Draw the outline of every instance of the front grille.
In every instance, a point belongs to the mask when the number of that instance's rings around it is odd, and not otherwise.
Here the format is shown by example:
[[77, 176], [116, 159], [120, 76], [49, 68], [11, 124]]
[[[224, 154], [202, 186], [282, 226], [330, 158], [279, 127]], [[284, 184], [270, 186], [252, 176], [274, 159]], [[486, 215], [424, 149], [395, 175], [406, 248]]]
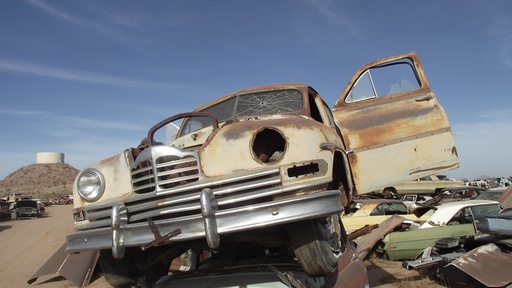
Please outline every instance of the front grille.
[[[204, 188], [210, 188], [218, 200], [219, 210], [236, 207], [240, 208], [254, 204], [272, 201], [273, 196], [285, 193], [290, 193], [290, 191], [283, 191], [281, 178], [278, 167], [255, 172], [248, 172], [217, 179], [206, 178], [198, 179], [197, 181], [158, 192], [139, 194], [132, 197], [125, 203], [129, 216], [128, 223], [146, 222], [148, 217], [154, 220], [165, 218], [177, 218], [202, 214], [199, 200], [201, 192]], [[85, 207], [85, 218], [90, 221], [85, 227], [76, 226], [78, 230], [111, 226], [111, 211], [114, 203], [104, 203], [100, 205], [93, 205]]]
[[[270, 202], [277, 198], [284, 198], [296, 193], [301, 193], [306, 190], [323, 189], [326, 180], [321, 178], [308, 182], [283, 185], [283, 180], [279, 167], [266, 167], [259, 170], [240, 172], [213, 178], [205, 177], [202, 173], [196, 152], [184, 151], [174, 147], [164, 146], [157, 146], [144, 150], [132, 165], [131, 175], [134, 194], [127, 199], [123, 201], [128, 213], [128, 223], [137, 223], [146, 222], [148, 218], [155, 220], [167, 218], [178, 219], [201, 215], [201, 210], [199, 198], [203, 189], [210, 188], [217, 200], [219, 210], [250, 208], [252, 205]], [[120, 202], [100, 203], [84, 207], [83, 214], [88, 222], [84, 225], [77, 225], [76, 229], [81, 230], [111, 226], [111, 207]], [[319, 167], [318, 163], [312, 163], [301, 164], [308, 167], [307, 172], [312, 167]], [[81, 214], [76, 216], [81, 218]], [[302, 174], [298, 172], [294, 174]]]
[[155, 160], [155, 165], [152, 165], [152, 161], [150, 160], [141, 161], [136, 167], [132, 168], [131, 174], [134, 193], [147, 193], [156, 191], [156, 185], [158, 185], [159, 189], [170, 189], [178, 186], [197, 181], [199, 178], [199, 170], [197, 158], [189, 155], [182, 158], [175, 156], [161, 156]]

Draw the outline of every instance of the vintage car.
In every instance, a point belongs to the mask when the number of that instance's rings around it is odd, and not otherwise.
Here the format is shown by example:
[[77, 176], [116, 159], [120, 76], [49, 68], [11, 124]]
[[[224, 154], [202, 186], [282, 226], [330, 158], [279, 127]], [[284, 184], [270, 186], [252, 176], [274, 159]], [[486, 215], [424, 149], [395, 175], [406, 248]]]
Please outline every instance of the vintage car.
[[384, 194], [402, 195], [405, 194], [426, 194], [428, 195], [433, 194], [433, 195], [437, 194], [440, 190], [448, 187], [464, 185], [464, 181], [456, 180], [451, 180], [443, 175], [430, 175], [428, 176], [422, 177], [414, 180], [401, 183], [386, 187], [382, 190]]
[[149, 279], [166, 270], [166, 263], [188, 250], [211, 250], [249, 257], [248, 249], [256, 246], [261, 251], [291, 251], [305, 272], [311, 276], [323, 276], [344, 268], [338, 267], [338, 260], [347, 250], [349, 243], [342, 241], [345, 233], [339, 216], [349, 205], [352, 196], [441, 171], [458, 168], [458, 157], [448, 120], [443, 109], [431, 91], [416, 53], [409, 53], [380, 60], [362, 67], [351, 79], [332, 110], [318, 93], [310, 86], [300, 83], [275, 84], [236, 91], [189, 112], [176, 115], [163, 120], [151, 128], [139, 146], [86, 167], [75, 179], [73, 214], [76, 232], [67, 235], [67, 252], [101, 249], [100, 263], [107, 281], [114, 286], [128, 285], [139, 277]]
[[17, 201], [16, 200], [14, 207], [17, 219], [28, 218], [35, 218], [40, 217], [42, 213], [41, 208], [37, 201], [33, 199], [22, 199]]
[[343, 223], [347, 232], [350, 232], [358, 229], [366, 225], [372, 225], [381, 223], [385, 220], [394, 215], [400, 215], [406, 219], [418, 222], [426, 221], [430, 215], [427, 213], [419, 217], [418, 217], [412, 213], [401, 200], [389, 199], [363, 199], [359, 200], [354, 200], [349, 211], [354, 210], [356, 211], [348, 214], [344, 214], [342, 218]]
[[416, 258], [423, 249], [434, 246], [437, 239], [449, 237], [465, 237], [477, 234], [477, 230], [475, 224], [475, 220], [479, 221], [483, 219], [489, 214], [498, 213], [504, 208], [499, 202], [487, 200], [467, 200], [465, 201], [449, 202], [434, 207], [434, 213], [416, 229], [412, 229], [405, 231], [396, 231], [389, 233], [382, 239], [377, 251], [383, 254], [387, 259], [394, 260], [410, 260]]

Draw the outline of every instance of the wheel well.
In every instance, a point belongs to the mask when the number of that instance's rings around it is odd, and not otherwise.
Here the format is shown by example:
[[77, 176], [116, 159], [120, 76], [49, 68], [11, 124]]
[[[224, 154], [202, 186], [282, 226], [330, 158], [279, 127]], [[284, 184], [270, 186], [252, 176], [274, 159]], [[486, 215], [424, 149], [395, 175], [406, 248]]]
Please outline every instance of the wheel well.
[[333, 165], [333, 179], [330, 189], [339, 189], [341, 193], [345, 194], [341, 196], [342, 198], [342, 204], [346, 211], [348, 208], [352, 200], [352, 196], [351, 190], [349, 186], [347, 176], [347, 172], [345, 168], [344, 158], [341, 152], [335, 152], [334, 156]]
[[391, 193], [397, 194], [397, 189], [393, 187], [389, 186], [391, 187], [387, 187], [383, 189], [383, 192], [393, 192]]

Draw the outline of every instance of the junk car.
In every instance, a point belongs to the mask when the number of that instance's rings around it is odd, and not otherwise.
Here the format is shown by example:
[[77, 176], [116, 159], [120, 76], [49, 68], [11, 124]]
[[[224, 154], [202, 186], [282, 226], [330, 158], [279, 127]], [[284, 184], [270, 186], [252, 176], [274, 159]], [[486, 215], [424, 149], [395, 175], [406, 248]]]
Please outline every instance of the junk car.
[[340, 215], [350, 203], [351, 196], [458, 167], [457, 151], [446, 114], [431, 90], [417, 55], [409, 53], [376, 61], [362, 67], [351, 79], [332, 109], [314, 88], [304, 83], [275, 84], [236, 91], [188, 112], [172, 116], [151, 127], [140, 145], [86, 167], [75, 179], [73, 214], [76, 232], [67, 235], [67, 252], [101, 249], [99, 260], [108, 282], [121, 287], [115, 279], [134, 281], [136, 277], [156, 278], [151, 275], [164, 273], [166, 263], [190, 249], [219, 251], [242, 257], [263, 253], [292, 253], [306, 273], [311, 276], [331, 274], [340, 268], [337, 259], [348, 250]]
[[459, 186], [464, 185], [464, 181], [456, 180], [451, 180], [444, 175], [431, 175], [423, 177], [414, 180], [397, 184], [387, 187], [382, 190], [384, 194], [388, 193], [393, 195], [416, 194], [420, 194], [435, 195], [442, 189], [455, 186]]
[[42, 212], [39, 205], [37, 201], [32, 199], [22, 199], [17, 201], [16, 200], [14, 207], [17, 219], [28, 218], [36, 218], [41, 216]]
[[[354, 200], [350, 207], [358, 210], [351, 213], [342, 215], [342, 219], [345, 229], [349, 232], [359, 229], [367, 225], [372, 225], [379, 224], [388, 218], [394, 215], [399, 215], [406, 219], [418, 222], [426, 221], [430, 215], [427, 213], [419, 217], [413, 214], [401, 200], [391, 199], [362, 199], [360, 200]], [[345, 212], [351, 212], [350, 210]]]
[[433, 207], [434, 213], [416, 229], [412, 229], [405, 231], [396, 231], [389, 233], [383, 237], [377, 248], [378, 252], [383, 254], [387, 259], [394, 260], [410, 260], [415, 258], [424, 249], [435, 245], [437, 239], [449, 237], [466, 237], [476, 235], [478, 232], [475, 221], [481, 221], [489, 214], [500, 212], [504, 208], [498, 201], [484, 200], [467, 200], [465, 201], [449, 202]]

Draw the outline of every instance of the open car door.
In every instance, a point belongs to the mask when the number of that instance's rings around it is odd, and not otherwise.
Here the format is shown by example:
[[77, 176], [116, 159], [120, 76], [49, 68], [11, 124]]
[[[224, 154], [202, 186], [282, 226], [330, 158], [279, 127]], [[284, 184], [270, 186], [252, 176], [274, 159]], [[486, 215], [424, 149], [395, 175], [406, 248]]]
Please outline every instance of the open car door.
[[334, 106], [333, 113], [343, 138], [356, 192], [361, 194], [377, 190], [395, 184], [454, 169], [459, 167], [457, 152], [447, 116], [430, 88], [416, 53], [410, 53], [383, 59], [366, 65], [354, 75]]

